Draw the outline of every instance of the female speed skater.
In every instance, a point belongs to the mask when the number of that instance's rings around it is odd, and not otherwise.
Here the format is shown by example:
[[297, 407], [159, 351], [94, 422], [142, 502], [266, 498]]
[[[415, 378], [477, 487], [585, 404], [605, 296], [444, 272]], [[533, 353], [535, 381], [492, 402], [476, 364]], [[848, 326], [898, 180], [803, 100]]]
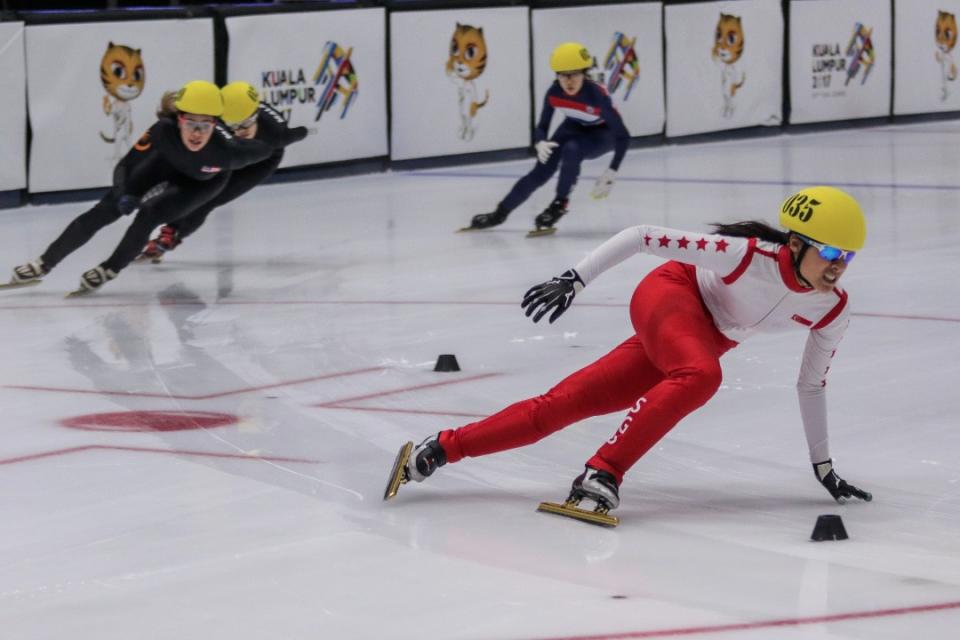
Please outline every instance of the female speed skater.
[[[829, 447], [825, 384], [831, 359], [849, 323], [848, 296], [838, 283], [867, 236], [865, 219], [857, 200], [839, 189], [821, 186], [803, 189], [784, 201], [778, 218], [785, 232], [757, 220], [717, 225], [711, 234], [644, 225], [627, 228], [598, 247], [573, 268], [525, 293], [522, 306], [535, 323], [548, 314], [551, 323], [567, 310], [579, 292], [602, 273], [636, 253], [648, 253], [670, 260], [643, 277], [631, 299], [630, 314], [635, 334], [606, 355], [560, 382], [544, 395], [520, 401], [481, 421], [433, 434], [416, 447], [409, 443], [400, 451], [384, 499], [394, 496], [401, 483], [424, 480], [445, 464], [528, 445], [584, 418], [628, 409], [625, 419], [585, 464], [585, 470], [573, 482], [567, 503], [547, 510], [611, 526], [618, 522], [606, 512], [619, 506], [619, 487], [629, 469], [683, 418], [710, 400], [723, 381], [719, 357], [752, 334], [800, 329], [808, 331], [797, 384], [800, 413], [816, 478], [839, 503], [853, 497], [870, 502], [873, 496], [840, 478], [833, 466]], [[597, 505], [593, 512], [575, 507], [584, 497]]]
[[[546, 93], [539, 121], [534, 133], [537, 163], [531, 171], [517, 182], [493, 212], [475, 215], [464, 231], [490, 228], [502, 224], [508, 215], [548, 181], [558, 168], [560, 172], [554, 199], [546, 209], [536, 217], [534, 236], [554, 231], [556, 222], [568, 212], [569, 197], [578, 179], [582, 162], [613, 151], [613, 157], [608, 168], [597, 180], [591, 194], [596, 199], [607, 197], [613, 187], [617, 172], [628, 148], [630, 136], [605, 87], [587, 78], [586, 71], [593, 66], [593, 59], [583, 44], [568, 42], [560, 45], [551, 53], [550, 67], [558, 76]], [[565, 117], [552, 137], [547, 137], [554, 111], [558, 111]]]
[[139, 254], [154, 228], [188, 214], [217, 195], [227, 183], [231, 171], [266, 159], [273, 149], [258, 141], [238, 140], [217, 121], [224, 111], [219, 88], [211, 82], [190, 81], [178, 91], [165, 94], [156, 121], [115, 167], [112, 187], [94, 207], [74, 219], [39, 258], [14, 268], [9, 287], [36, 285], [68, 255], [83, 245], [101, 229], [124, 216], [134, 214], [134, 219], [114, 253], [103, 263], [83, 273], [77, 294], [93, 292], [113, 278]]
[[209, 214], [216, 208], [232, 201], [247, 192], [273, 175], [283, 158], [286, 146], [304, 139], [308, 132], [306, 127], [289, 127], [281, 114], [265, 103], [261, 102], [257, 90], [247, 82], [237, 81], [226, 85], [220, 90], [223, 101], [222, 119], [236, 137], [248, 140], [257, 140], [268, 145], [273, 151], [268, 158], [232, 172], [225, 188], [215, 197], [186, 216], [163, 226], [155, 239], [149, 241], [138, 260], [148, 259], [155, 263], [161, 262], [165, 253], [173, 249], [202, 226]]

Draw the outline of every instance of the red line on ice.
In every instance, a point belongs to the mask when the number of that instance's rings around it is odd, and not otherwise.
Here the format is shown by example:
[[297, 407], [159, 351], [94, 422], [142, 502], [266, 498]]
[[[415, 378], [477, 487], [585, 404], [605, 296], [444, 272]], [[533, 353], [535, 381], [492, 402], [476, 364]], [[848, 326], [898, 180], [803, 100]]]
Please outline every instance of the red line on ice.
[[155, 453], [190, 456], [253, 460], [261, 460], [275, 462], [286, 462], [315, 464], [321, 462], [317, 460], [278, 456], [257, 456], [239, 453], [225, 453], [141, 447], [101, 445], [87, 445], [26, 455], [5, 459], [0, 459], [0, 465], [5, 465], [92, 450], [112, 450], [132, 452]]
[[438, 382], [429, 383], [383, 391], [340, 399], [312, 405], [313, 406], [325, 408], [338, 408], [338, 406], [348, 402], [353, 402], [403, 393], [417, 390], [463, 383], [501, 375], [497, 373], [482, 374]]
[[[410, 300], [224, 300], [206, 303], [191, 301], [166, 301], [161, 303], [146, 300], [142, 302], [108, 303], [103, 304], [81, 303], [63, 303], [42, 305], [34, 304], [10, 305], [0, 305], [0, 311], [13, 310], [57, 309], [142, 307], [155, 305], [184, 306], [196, 306], [205, 305], [209, 307], [237, 305], [314, 305], [346, 305], [433, 306], [519, 306], [519, 302], [509, 301]], [[869, 317], [883, 319], [928, 321], [960, 323], [960, 317], [887, 313], [853, 312], [852, 316]], [[578, 302], [576, 307], [611, 308], [625, 308], [629, 306], [624, 303]]]
[[178, 395], [148, 392], [110, 391], [25, 385], [3, 385], [4, 388], [33, 391], [55, 392], [100, 395], [114, 395], [136, 397], [147, 397], [186, 400], [203, 400], [287, 386], [372, 372], [380, 372], [386, 370], [385, 367], [369, 367], [365, 368], [333, 373], [264, 385], [254, 386], [227, 391], [197, 395]]
[[671, 637], [753, 630], [765, 628], [798, 626], [874, 618], [897, 616], [919, 613], [926, 613], [960, 608], [960, 601], [935, 604], [826, 615], [729, 624], [656, 630], [573, 636], [562, 636], [539, 639], [543, 640], [628, 640], [633, 639]]

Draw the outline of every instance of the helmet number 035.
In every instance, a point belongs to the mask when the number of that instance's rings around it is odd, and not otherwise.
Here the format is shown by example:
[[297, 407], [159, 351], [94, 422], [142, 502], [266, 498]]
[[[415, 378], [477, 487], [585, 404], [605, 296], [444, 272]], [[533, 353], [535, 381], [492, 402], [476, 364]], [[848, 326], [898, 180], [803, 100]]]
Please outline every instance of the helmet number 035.
[[815, 207], [821, 204], [818, 200], [811, 198], [804, 194], [798, 193], [784, 203], [782, 212], [792, 217], [797, 217], [801, 222], [808, 222], [813, 215]]

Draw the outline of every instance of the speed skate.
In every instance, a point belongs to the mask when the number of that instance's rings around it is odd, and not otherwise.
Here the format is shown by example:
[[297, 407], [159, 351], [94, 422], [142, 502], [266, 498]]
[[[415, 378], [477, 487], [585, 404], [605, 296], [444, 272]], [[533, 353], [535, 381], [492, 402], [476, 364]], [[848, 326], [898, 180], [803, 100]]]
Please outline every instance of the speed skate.
[[40, 284], [43, 280], [31, 280], [33, 281], [21, 282], [12, 282], [4, 283], [0, 284], [0, 290], [14, 289], [35, 286]]
[[609, 508], [599, 502], [593, 510], [583, 509], [578, 506], [581, 499], [572, 497], [562, 504], [542, 501], [536, 511], [550, 513], [583, 521], [589, 523], [613, 528], [619, 525], [619, 518], [608, 514]]
[[539, 227], [529, 231], [526, 235], [527, 238], [531, 238], [544, 236], [551, 235], [557, 231], [556, 227], [551, 226], [549, 227], [539, 228]]
[[383, 499], [385, 501], [389, 500], [396, 496], [401, 484], [405, 484], [408, 480], [405, 470], [405, 466], [414, 448], [413, 442], [407, 442], [400, 448], [389, 476]]

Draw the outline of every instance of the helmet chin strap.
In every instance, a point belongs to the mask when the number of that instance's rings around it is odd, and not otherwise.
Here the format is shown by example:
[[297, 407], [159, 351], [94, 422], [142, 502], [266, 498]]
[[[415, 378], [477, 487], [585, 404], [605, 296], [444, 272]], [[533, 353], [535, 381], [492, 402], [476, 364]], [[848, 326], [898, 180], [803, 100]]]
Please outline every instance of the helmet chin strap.
[[803, 242], [800, 250], [793, 260], [793, 265], [794, 273], [800, 283], [807, 288], [813, 289], [814, 287], [809, 281], [804, 278], [800, 271], [800, 265], [806, 252], [809, 250], [810, 246]]

